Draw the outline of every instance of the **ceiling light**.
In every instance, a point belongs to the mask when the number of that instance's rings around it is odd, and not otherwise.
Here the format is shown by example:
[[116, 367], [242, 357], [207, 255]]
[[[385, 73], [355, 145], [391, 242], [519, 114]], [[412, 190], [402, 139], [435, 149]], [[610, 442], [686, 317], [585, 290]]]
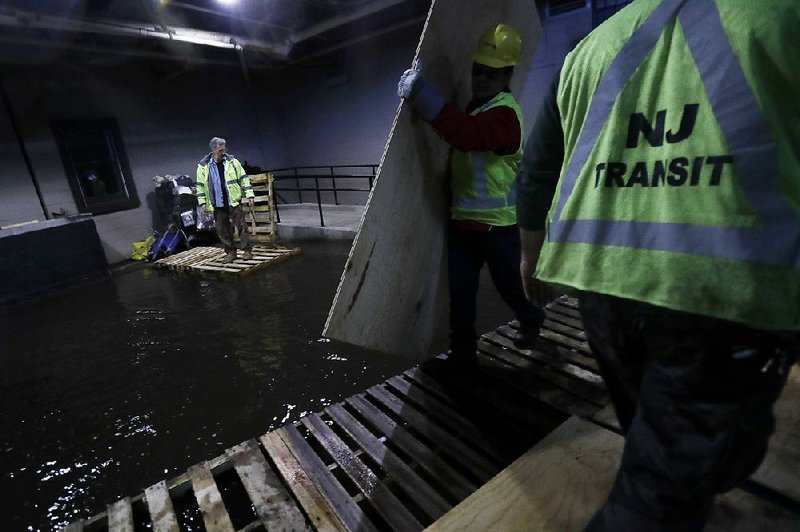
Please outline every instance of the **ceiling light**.
[[237, 0], [217, 0], [218, 3], [223, 5], [230, 6], [235, 4], [239, 1]]

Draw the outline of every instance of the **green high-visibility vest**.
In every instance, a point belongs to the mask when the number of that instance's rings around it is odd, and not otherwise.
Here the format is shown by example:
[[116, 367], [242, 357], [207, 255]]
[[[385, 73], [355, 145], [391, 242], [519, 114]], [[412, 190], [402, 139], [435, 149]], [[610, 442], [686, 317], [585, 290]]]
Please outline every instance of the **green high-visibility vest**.
[[800, 106], [797, 99], [800, 92], [800, 3], [786, 0], [637, 0], [594, 31], [568, 56], [561, 74], [558, 100], [565, 140], [565, 160], [557, 193], [548, 215], [547, 236], [536, 272], [537, 278], [569, 287], [631, 299], [677, 310], [731, 320], [764, 329], [800, 330]]
[[[243, 196], [247, 198], [255, 197], [251, 183], [242, 166], [236, 158], [226, 154], [224, 161], [224, 176], [219, 176], [227, 188], [229, 204], [233, 208], [240, 204]], [[196, 185], [198, 204], [205, 207], [211, 211], [215, 209], [211, 200], [208, 181], [209, 175], [209, 164], [215, 164], [209, 153], [198, 165], [196, 175]]]
[[[493, 152], [469, 152], [453, 151], [451, 162], [451, 190], [452, 194], [451, 219], [475, 221], [497, 226], [508, 226], [516, 223], [516, 201], [514, 183], [517, 167], [522, 155], [522, 141], [518, 150], [510, 155], [498, 155]], [[523, 119], [521, 109], [511, 93], [501, 92], [488, 102], [469, 113], [473, 116], [492, 108], [502, 106], [510, 107], [516, 113], [520, 127], [520, 139], [522, 139], [522, 130]]]

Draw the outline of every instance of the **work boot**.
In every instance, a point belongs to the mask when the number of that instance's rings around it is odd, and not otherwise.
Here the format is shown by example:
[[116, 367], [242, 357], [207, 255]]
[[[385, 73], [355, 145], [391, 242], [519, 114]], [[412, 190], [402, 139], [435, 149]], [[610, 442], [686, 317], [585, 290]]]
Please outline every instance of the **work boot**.
[[537, 321], [535, 322], [521, 322], [518, 331], [512, 336], [512, 343], [516, 348], [528, 350], [533, 349], [534, 346], [538, 337], [541, 323]]
[[244, 260], [251, 260], [253, 259], [253, 255], [251, 251], [252, 250], [247, 249], [245, 250], [244, 250], [242, 258]]
[[225, 257], [222, 261], [223, 264], [227, 264], [232, 263], [236, 260], [237, 256], [236, 252], [234, 249], [233, 251], [229, 251], [227, 252]]

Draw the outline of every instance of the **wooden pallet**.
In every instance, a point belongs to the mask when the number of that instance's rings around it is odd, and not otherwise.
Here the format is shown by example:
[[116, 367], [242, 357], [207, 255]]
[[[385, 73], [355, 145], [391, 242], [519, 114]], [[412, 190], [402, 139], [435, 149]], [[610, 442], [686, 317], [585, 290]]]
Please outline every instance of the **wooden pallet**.
[[[198, 527], [201, 521], [207, 530], [249, 530], [263, 526], [268, 530], [386, 530], [417, 531], [432, 525], [434, 529], [498, 529], [497, 523], [518, 524], [532, 511], [551, 526], [529, 526], [525, 529], [579, 530], [608, 491], [621, 447], [621, 437], [609, 430], [609, 401], [583, 333], [575, 300], [563, 298], [547, 306], [547, 318], [535, 350], [518, 350], [509, 342], [516, 324], [501, 327], [480, 339], [480, 366], [476, 371], [456, 372], [440, 357], [276, 430], [243, 443], [169, 481], [160, 481], [141, 493], [109, 505], [106, 512], [72, 525], [73, 530], [132, 530], [133, 518], [159, 532]], [[768, 524], [775, 528], [798, 517], [761, 499], [736, 491], [726, 499], [709, 531]], [[781, 475], [778, 483], [763, 483], [791, 498], [800, 481]], [[799, 377], [783, 393], [792, 402], [800, 393]], [[784, 449], [771, 447], [767, 463], [775, 464]], [[784, 443], [794, 441], [784, 428]]]
[[[272, 173], [265, 173], [248, 176], [254, 192], [255, 193], [253, 213], [246, 212], [246, 220], [248, 224], [248, 228], [251, 232], [250, 240], [257, 243], [270, 244], [276, 242], [276, 229], [275, 224], [276, 216], [274, 202], [273, 183], [274, 179]], [[252, 234], [252, 228], [253, 214], [255, 215], [255, 234]]]
[[233, 263], [223, 263], [226, 254], [223, 249], [215, 247], [197, 247], [154, 262], [154, 267], [183, 271], [246, 274], [258, 269], [278, 263], [293, 255], [300, 254], [300, 247], [291, 248], [254, 246], [252, 250], [253, 258], [249, 260], [242, 259], [242, 251], [238, 251], [237, 258]]

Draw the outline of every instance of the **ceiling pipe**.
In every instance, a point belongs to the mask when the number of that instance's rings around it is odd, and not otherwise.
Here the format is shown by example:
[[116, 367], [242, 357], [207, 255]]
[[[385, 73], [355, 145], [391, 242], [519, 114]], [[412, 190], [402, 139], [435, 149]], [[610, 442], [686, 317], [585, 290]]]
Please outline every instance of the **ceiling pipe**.
[[405, 2], [407, 0], [382, 0], [384, 1], [370, 3], [366, 8], [359, 9], [348, 15], [341, 15], [311, 26], [293, 34], [288, 38], [290, 45], [296, 44], [313, 37], [346, 24], [360, 19], [391, 7]]
[[238, 67], [239, 63], [233, 60], [229, 61], [212, 60], [189, 55], [185, 56], [178, 56], [174, 54], [127, 49], [111, 48], [60, 42], [47, 42], [40, 39], [26, 38], [11, 38], [0, 34], [0, 43], [10, 44], [70, 51], [70, 50], [101, 54], [112, 54], [123, 57], [142, 58], [170, 61], [176, 61], [191, 65], [203, 65], [233, 67]]
[[373, 32], [361, 35], [360, 36], [314, 52], [294, 59], [289, 62], [292, 64], [298, 64], [306, 61], [352, 45], [394, 31], [416, 24], [422, 24], [426, 19], [428, 14], [426, 14], [389, 26]]
[[276, 46], [262, 41], [239, 38], [220, 33], [178, 27], [154, 26], [150, 27], [113, 21], [79, 21], [27, 12], [16, 12], [14, 16], [0, 13], [0, 27], [9, 27], [23, 29], [43, 29], [67, 32], [88, 33], [114, 36], [141, 37], [177, 41], [206, 46], [236, 50], [247, 49], [270, 56], [275, 59], [284, 60], [288, 58], [288, 47], [284, 45]]
[[291, 32], [292, 28], [285, 27], [256, 20], [244, 20], [239, 16], [231, 13], [192, 5], [184, 2], [170, 1], [169, 7], [177, 8], [186, 10], [199, 12], [216, 16], [220, 16], [245, 22], [249, 25], [256, 25], [284, 31]]

